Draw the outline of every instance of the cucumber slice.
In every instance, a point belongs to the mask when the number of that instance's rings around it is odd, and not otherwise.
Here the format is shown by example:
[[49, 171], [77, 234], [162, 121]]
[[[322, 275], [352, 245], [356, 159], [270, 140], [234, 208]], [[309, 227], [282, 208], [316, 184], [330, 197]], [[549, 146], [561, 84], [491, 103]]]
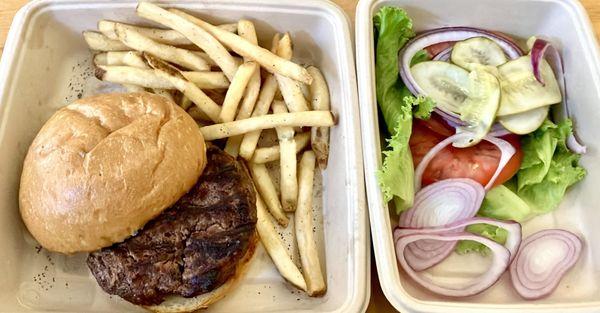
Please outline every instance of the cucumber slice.
[[477, 144], [486, 136], [493, 124], [499, 107], [501, 91], [499, 82], [497, 77], [482, 69], [473, 70], [469, 75], [470, 82], [468, 97], [463, 103], [459, 112], [461, 120], [468, 124], [458, 128], [458, 132], [471, 132], [473, 136], [463, 141], [454, 142], [453, 146], [458, 147], [468, 147]]
[[475, 70], [477, 65], [496, 67], [507, 62], [508, 60], [501, 47], [493, 41], [484, 37], [476, 37], [458, 42], [454, 45], [451, 55], [451, 62], [468, 70]]
[[468, 97], [467, 89], [469, 85], [469, 73], [465, 70], [457, 66], [447, 62], [437, 61], [428, 61], [416, 64], [411, 69], [412, 75], [419, 86], [424, 90], [426, 94], [436, 102], [436, 106], [445, 111], [458, 113], [462, 104]]
[[498, 120], [505, 128], [513, 133], [521, 135], [529, 134], [539, 128], [546, 118], [548, 114], [550, 106], [545, 106], [521, 113], [507, 116], [499, 117]]
[[502, 94], [499, 109], [497, 115], [502, 116], [511, 115], [558, 103], [562, 100], [560, 89], [554, 74], [548, 63], [544, 60], [540, 63], [540, 67], [545, 86], [538, 82], [533, 75], [533, 70], [530, 56], [524, 56], [508, 62], [498, 67], [499, 71]]

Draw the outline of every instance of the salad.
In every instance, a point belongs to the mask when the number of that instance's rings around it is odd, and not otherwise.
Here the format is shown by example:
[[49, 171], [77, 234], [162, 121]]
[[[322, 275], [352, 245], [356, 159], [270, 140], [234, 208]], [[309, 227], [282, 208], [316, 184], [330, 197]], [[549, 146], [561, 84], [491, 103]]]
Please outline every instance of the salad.
[[[579, 164], [580, 157], [586, 150], [574, 134], [565, 94], [565, 83], [560, 55], [549, 41], [531, 36], [525, 49], [507, 34], [471, 27], [448, 27], [429, 30], [417, 35], [413, 29], [412, 21], [402, 8], [384, 6], [375, 16], [376, 95], [379, 109], [386, 127], [381, 130], [387, 138], [383, 164], [377, 175], [385, 199], [399, 217], [398, 226], [393, 233], [398, 263], [413, 280], [432, 292], [445, 296], [460, 297], [475, 295], [489, 288], [508, 270], [516, 292], [526, 299], [537, 299], [549, 295], [559, 284], [562, 277], [578, 260], [583, 244], [582, 238], [568, 230], [546, 229], [522, 239], [521, 223], [556, 209], [570, 187], [583, 179], [587, 173]], [[443, 261], [453, 252], [461, 254], [479, 253], [493, 257], [490, 268], [480, 276], [464, 285], [450, 284], [423, 272]]]

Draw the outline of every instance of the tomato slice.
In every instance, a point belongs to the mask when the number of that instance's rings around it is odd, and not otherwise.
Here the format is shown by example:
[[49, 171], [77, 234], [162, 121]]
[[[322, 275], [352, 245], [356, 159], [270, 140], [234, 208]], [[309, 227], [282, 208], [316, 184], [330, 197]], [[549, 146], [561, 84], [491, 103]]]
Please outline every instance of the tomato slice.
[[[422, 178], [422, 182], [424, 186], [442, 180], [450, 178], [470, 178], [484, 185], [488, 183], [497, 168], [501, 153], [499, 149], [494, 145], [483, 140], [482, 142], [472, 147], [466, 148], [457, 148], [449, 146], [438, 153], [431, 161], [425, 171]], [[417, 166], [428, 151], [448, 136], [431, 130], [426, 123], [415, 122], [413, 127], [413, 131], [409, 143], [415, 167]], [[519, 136], [515, 135], [508, 135], [501, 138], [512, 144], [516, 148], [516, 152], [501, 172], [494, 184], [494, 186], [502, 184], [511, 178], [519, 170], [523, 155], [520, 145]]]
[[434, 58], [436, 55], [455, 44], [455, 41], [448, 41], [446, 42], [440, 42], [429, 46], [425, 48], [430, 58]]
[[455, 132], [455, 128], [450, 125], [439, 115], [434, 112], [428, 120], [415, 119], [414, 122], [421, 124], [436, 133], [445, 137], [452, 136]]

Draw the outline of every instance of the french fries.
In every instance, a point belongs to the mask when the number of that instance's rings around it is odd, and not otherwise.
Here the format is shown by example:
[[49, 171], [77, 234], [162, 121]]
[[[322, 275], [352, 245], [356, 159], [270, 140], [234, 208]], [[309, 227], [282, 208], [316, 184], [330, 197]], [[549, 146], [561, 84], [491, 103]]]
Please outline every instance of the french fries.
[[[236, 120], [246, 119], [250, 117], [255, 106], [260, 90], [261, 85], [260, 68], [257, 67], [252, 75], [244, 92], [243, 99], [236, 117]], [[238, 34], [243, 38], [256, 45], [258, 45], [258, 40], [253, 23], [247, 20], [240, 20], [238, 23]], [[243, 139], [243, 136], [236, 136], [228, 138], [224, 150], [229, 154], [235, 157], [237, 157], [239, 153], [240, 145]], [[250, 61], [248, 58], [245, 58], [246, 63]]]
[[310, 151], [306, 151], [302, 156], [299, 167], [299, 190], [298, 205], [294, 217], [296, 235], [304, 277], [307, 284], [307, 292], [309, 296], [316, 296], [321, 295], [326, 292], [326, 287], [319, 260], [319, 258], [313, 231], [312, 213], [313, 185], [314, 173], [316, 158], [314, 152]]
[[262, 243], [282, 277], [295, 286], [300, 289], [306, 291], [307, 289], [306, 283], [302, 274], [296, 266], [286, 251], [283, 243], [280, 239], [278, 234], [261, 198], [257, 194], [256, 208], [257, 206], [257, 223], [256, 225], [259, 236]]
[[83, 34], [84, 39], [88, 45], [91, 50], [102, 51], [124, 51], [131, 49], [125, 45], [117, 40], [113, 40], [108, 38], [102, 34], [97, 32], [88, 31], [84, 31]]
[[224, 123], [216, 124], [204, 127], [200, 129], [204, 136], [205, 140], [209, 141], [226, 138], [247, 133], [254, 131], [284, 126], [297, 127], [310, 127], [321, 126], [325, 127], [334, 125], [333, 115], [328, 111], [308, 111], [304, 112], [272, 114], [254, 117], [248, 119]]
[[193, 83], [186, 80], [182, 74], [175, 68], [165, 62], [146, 53], [142, 54], [150, 66], [155, 69], [159, 76], [164, 78], [171, 82], [172, 85], [181, 92], [193, 102], [205, 113], [209, 116], [212, 121], [216, 123], [220, 122], [219, 116], [221, 109], [218, 105]]
[[[140, 2], [135, 10], [138, 16], [160, 24], [166, 28], [145, 27], [107, 20], [98, 21], [98, 32], [86, 31], [83, 36], [90, 49], [95, 51], [93, 61], [98, 79], [120, 84], [131, 92], [151, 91], [168, 99], [184, 109], [196, 122], [206, 141], [227, 139], [224, 150], [232, 156], [244, 158], [256, 190], [257, 223], [256, 228], [262, 243], [283, 278], [312, 297], [322, 295], [327, 288], [314, 234], [315, 218], [312, 207], [315, 166], [325, 168], [329, 151], [329, 128], [337, 122], [330, 110], [330, 97], [327, 83], [318, 68], [311, 66], [306, 68], [292, 61], [294, 52], [290, 33], [277, 34], [272, 38], [270, 50], [259, 46], [255, 27], [251, 21], [242, 19], [236, 23], [214, 26], [201, 19], [175, 9], [165, 9], [149, 2]], [[290, 255], [278, 230], [280, 226], [290, 230], [295, 241]], [[279, 161], [278, 167], [268, 169], [265, 163]], [[296, 263], [296, 245], [299, 253], [301, 268]], [[311, 127], [311, 132], [300, 132], [302, 127]]]
[[224, 122], [229, 122], [234, 120], [238, 106], [241, 100], [247, 85], [254, 72], [259, 68], [255, 62], [246, 62], [239, 67], [227, 91], [221, 111], [220, 116], [220, 120]]
[[[136, 26], [134, 25], [126, 25], [139, 33], [153, 40], [164, 44], [176, 46], [191, 45], [194, 44], [179, 32], [172, 30], [153, 28]], [[98, 22], [98, 30], [110, 39], [118, 40], [114, 26], [115, 22], [107, 20], [102, 20]], [[233, 24], [224, 24], [217, 26], [229, 32], [237, 32], [237, 26], [234, 22]]]
[[174, 9], [170, 9], [169, 11], [199, 26], [211, 34], [238, 54], [253, 60], [260, 64], [271, 73], [278, 73], [291, 78], [307, 84], [312, 84], [312, 78], [307, 70], [297, 64], [276, 55], [268, 50], [253, 44], [239, 36], [223, 30], [200, 19], [178, 10]]
[[225, 89], [229, 87], [230, 83], [226, 76], [221, 72], [182, 72], [182, 74], [188, 81], [192, 82], [197, 85], [201, 89]]
[[[184, 18], [166, 10], [154, 4], [147, 2], [140, 2], [136, 9], [138, 15], [173, 29], [179, 32], [204, 51], [219, 66], [231, 82], [238, 68], [238, 64], [221, 43], [206, 31], [202, 28]], [[232, 34], [217, 27], [216, 28], [228, 34]]]
[[285, 227], [289, 224], [289, 220], [285, 213], [279, 200], [275, 186], [264, 164], [251, 164], [250, 168], [254, 182], [261, 196], [264, 200], [270, 212], [279, 224]]
[[160, 58], [189, 69], [197, 71], [205, 71], [210, 70], [210, 67], [204, 59], [197, 55], [187, 50], [178, 48], [157, 42], [139, 33], [133, 27], [118, 23], [114, 23], [114, 31], [120, 41], [132, 49], [141, 52], [146, 52]]
[[[292, 212], [295, 210], [298, 194], [298, 190], [296, 166], [297, 162], [296, 157], [296, 143], [294, 139], [294, 130], [292, 127], [280, 126], [276, 128], [280, 150], [280, 173], [281, 195], [281, 200], [283, 208], [286, 212]], [[273, 113], [278, 114], [286, 113], [288, 112], [283, 102], [275, 100], [272, 104]]]
[[[302, 93], [301, 83], [283, 75], [276, 73], [275, 75], [277, 79], [280, 91], [287, 107], [290, 112], [299, 112], [308, 110], [308, 104]], [[291, 38], [287, 32], [281, 39], [278, 44], [277, 55], [287, 60], [291, 60], [292, 56], [292, 47]]]
[[[328, 87], [325, 79], [319, 69], [311, 65], [308, 70], [314, 80], [310, 86], [311, 102], [311, 106], [313, 110], [330, 110], [330, 96]], [[325, 127], [313, 127], [311, 130], [311, 145], [312, 149], [315, 153], [317, 160], [320, 169], [325, 169], [327, 166], [329, 150], [329, 128]]]
[[[256, 149], [252, 158], [250, 162], [258, 164], [262, 164], [279, 160], [280, 158], [280, 145], [274, 145], [274, 146]], [[300, 133], [295, 136], [294, 139], [296, 142], [296, 153], [300, 152], [307, 147], [311, 136], [310, 132], [303, 132], [305, 133]]]

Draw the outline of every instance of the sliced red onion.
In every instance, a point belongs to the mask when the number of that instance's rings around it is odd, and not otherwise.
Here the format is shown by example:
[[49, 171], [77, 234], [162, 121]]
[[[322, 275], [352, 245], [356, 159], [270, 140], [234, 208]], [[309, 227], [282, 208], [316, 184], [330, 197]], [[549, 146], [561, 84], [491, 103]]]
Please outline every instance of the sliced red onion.
[[582, 241], [578, 236], [568, 231], [556, 229], [551, 229], [538, 232], [530, 236], [523, 241], [520, 249], [514, 261], [510, 267], [510, 274], [513, 285], [518, 293], [525, 299], [538, 299], [547, 296], [555, 290], [562, 278], [568, 270], [574, 266], [580, 255], [582, 247]]
[[439, 53], [432, 59], [435, 61], [445, 61], [443, 62], [450, 60], [451, 55], [453, 47], [452, 46], [443, 50]]
[[[442, 234], [413, 234], [401, 237], [397, 241], [395, 245], [398, 262], [408, 275], [416, 282], [425, 288], [437, 294], [453, 297], [462, 297], [475, 295], [485, 290], [494, 284], [498, 280], [509, 265], [510, 257], [510, 252], [503, 246], [489, 239], [469, 233], [461, 232], [462, 233]], [[445, 242], [455, 242], [459, 240], [471, 240], [476, 241], [485, 245], [493, 252], [493, 260], [489, 269], [476, 279], [464, 285], [457, 285], [456, 283], [444, 284], [436, 282], [425, 276], [416, 272], [409, 264], [405, 256], [406, 248], [409, 244], [425, 240], [437, 240]]]
[[[461, 178], [459, 179], [448, 179], [437, 182], [422, 189], [416, 194], [413, 207], [406, 211], [400, 216], [399, 227], [406, 228], [419, 228], [445, 225], [473, 217], [479, 209], [486, 193], [480, 184], [470, 179]], [[444, 242], [423, 240], [410, 244], [406, 252], [406, 258], [409, 265], [416, 271], [421, 271], [437, 264], [447, 257], [454, 249], [456, 242]], [[455, 231], [462, 231], [462, 228]]]
[[510, 134], [512, 133], [499, 123], [495, 123], [490, 130], [491, 131], [487, 134], [490, 136], [495, 137], [500, 137], [505, 136]]
[[516, 257], [521, 241], [522, 235], [521, 225], [517, 222], [513, 221], [503, 221], [482, 217], [475, 217], [468, 219], [462, 220], [443, 226], [423, 228], [397, 228], [394, 232], [394, 239], [395, 241], [402, 237], [413, 234], [438, 234], [451, 233], [457, 230], [462, 230], [469, 225], [478, 224], [489, 224], [506, 230], [508, 234], [506, 239], [505, 246], [509, 251], [511, 255], [510, 262]]
[[[471, 133], [464, 132], [462, 133], [458, 133], [443, 140], [427, 152], [415, 170], [414, 186], [417, 191], [421, 188], [422, 177], [424, 172], [431, 161], [438, 153], [452, 143], [458, 141], [465, 140], [473, 136]], [[495, 145], [499, 148], [501, 155], [498, 166], [491, 179], [485, 186], [485, 190], [489, 190], [499, 175], [516, 151], [514, 147], [509, 143], [502, 139], [488, 135], [482, 139]]]
[[[553, 109], [555, 120], [559, 121], [567, 118], [571, 118], [567, 103], [567, 96], [566, 81], [564, 75], [564, 69], [562, 59], [558, 50], [547, 41], [542, 39], [536, 38], [532, 44], [531, 55], [532, 66], [535, 78], [543, 85], [545, 85], [540, 69], [540, 65], [543, 59], [546, 58], [556, 76], [557, 81], [561, 92], [563, 96], [563, 100], [558, 106], [558, 108]], [[580, 154], [585, 154], [587, 149], [577, 137], [574, 129], [567, 139], [567, 145], [570, 150], [575, 153]]]

